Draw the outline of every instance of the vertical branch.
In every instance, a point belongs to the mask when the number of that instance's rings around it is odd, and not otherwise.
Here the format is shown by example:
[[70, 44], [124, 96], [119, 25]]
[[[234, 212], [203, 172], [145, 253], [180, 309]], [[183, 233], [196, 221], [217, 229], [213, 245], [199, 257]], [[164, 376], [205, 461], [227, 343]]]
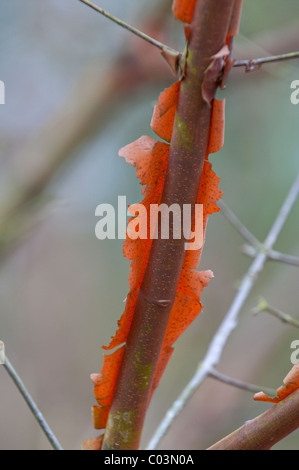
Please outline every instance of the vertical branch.
[[[114, 399], [110, 411], [103, 444], [103, 449], [138, 449], [145, 416], [151, 396], [153, 379], [169, 318], [175, 299], [177, 287], [185, 255], [185, 240], [174, 240], [171, 225], [169, 240], [158, 239], [153, 241], [152, 247], [146, 271], [139, 293], [133, 320], [126, 346], [114, 395]], [[161, 202], [168, 205], [177, 204], [182, 208], [184, 203], [194, 207], [197, 197], [208, 143], [211, 115], [211, 108], [202, 95], [202, 88], [207, 68], [212, 62], [212, 58], [225, 44], [231, 18], [234, 0], [222, 0], [219, 7], [219, 0], [202, 0], [197, 2], [190, 30], [190, 38], [185, 76], [182, 82], [176, 118], [171, 142], [169, 160], [164, 189]], [[210, 84], [211, 94], [213, 98], [219, 81], [221, 70], [215, 75]]]

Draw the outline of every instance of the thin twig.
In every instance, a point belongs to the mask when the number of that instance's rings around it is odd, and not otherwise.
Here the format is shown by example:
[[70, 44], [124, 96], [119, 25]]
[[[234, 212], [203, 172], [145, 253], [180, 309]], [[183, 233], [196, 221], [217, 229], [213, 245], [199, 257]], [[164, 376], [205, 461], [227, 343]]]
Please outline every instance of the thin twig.
[[259, 241], [247, 228], [239, 219], [234, 213], [226, 204], [223, 200], [222, 200], [218, 202], [219, 208], [220, 206], [221, 211], [226, 218], [237, 230], [240, 234], [251, 246], [255, 247], [259, 247], [262, 245]]
[[210, 369], [209, 376], [228, 385], [230, 385], [243, 390], [253, 393], [259, 393], [262, 389], [268, 396], [275, 397], [276, 397], [277, 393], [274, 389], [266, 388], [262, 386], [255, 385], [244, 382], [237, 379], [232, 378], [220, 373], [214, 369]]
[[299, 266], [299, 257], [294, 256], [278, 252], [279, 251], [271, 250], [268, 255], [269, 259], [279, 262], [295, 266]]
[[295, 51], [297, 52], [293, 52], [272, 56], [259, 58], [255, 59], [251, 59], [235, 61], [233, 66], [236, 67], [245, 67], [247, 72], [252, 71], [254, 71], [260, 68], [263, 64], [279, 62], [296, 59], [299, 59], [299, 51]]
[[40, 426], [54, 450], [63, 450], [63, 449], [59, 442], [50, 428], [41, 412], [25, 387], [22, 381], [7, 357], [5, 357], [5, 362], [3, 366], [8, 373], [23, 397]]
[[[270, 260], [287, 264], [294, 266], [299, 266], [299, 257], [281, 253], [275, 250], [270, 250], [267, 254], [269, 260]], [[246, 255], [253, 258], [255, 257], [257, 252], [260, 249], [249, 245], [244, 245], [242, 248], [242, 252]], [[262, 245], [261, 244], [261, 249], [263, 249]]]
[[[180, 395], [168, 411], [162, 421], [151, 440], [147, 448], [152, 450], [155, 449], [172, 424], [174, 420], [183, 409], [194, 393], [209, 374], [212, 369], [217, 365], [221, 358], [223, 350], [230, 336], [237, 325], [237, 321], [241, 310], [251, 291], [259, 275], [262, 271], [267, 260], [267, 254], [259, 252], [253, 262], [244, 278], [231, 306], [208, 348], [205, 358], [199, 365], [193, 377]], [[264, 244], [267, 250], [272, 249], [299, 194], [299, 173], [296, 180], [292, 186], [286, 199], [268, 235]]]
[[94, 10], [117, 24], [123, 28], [129, 31], [152, 45], [156, 47], [161, 51], [162, 55], [167, 62], [171, 67], [175, 74], [176, 75], [179, 69], [179, 62], [181, 57], [181, 53], [170, 47], [153, 38], [134, 27], [128, 24], [122, 20], [109, 13], [100, 7], [88, 0], [79, 0]]
[[237, 230], [240, 234], [249, 244], [242, 247], [242, 252], [248, 256], [252, 258], [256, 257], [259, 251], [267, 254], [268, 259], [279, 262], [295, 266], [299, 266], [299, 257], [281, 253], [275, 250], [267, 250], [265, 246], [255, 237], [239, 219], [231, 209], [226, 204], [222, 199], [218, 204], [223, 214], [226, 218]]
[[263, 312], [267, 312], [274, 316], [282, 321], [282, 322], [294, 327], [299, 328], [299, 321], [295, 319], [291, 316], [269, 305], [267, 301], [265, 299], [261, 298], [258, 306], [254, 309], [253, 310], [253, 315], [257, 315]]

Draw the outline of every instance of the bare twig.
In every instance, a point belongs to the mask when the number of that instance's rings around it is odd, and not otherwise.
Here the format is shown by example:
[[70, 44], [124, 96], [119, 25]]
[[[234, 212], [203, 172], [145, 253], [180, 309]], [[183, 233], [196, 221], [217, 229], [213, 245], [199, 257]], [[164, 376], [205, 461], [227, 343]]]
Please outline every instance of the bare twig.
[[222, 374], [214, 369], [210, 369], [209, 376], [228, 385], [230, 385], [252, 393], [258, 393], [261, 391], [259, 390], [264, 390], [267, 395], [272, 397], [276, 397], [277, 393], [274, 389], [266, 388], [265, 387], [251, 384], [226, 376], [227, 375]]
[[255, 247], [259, 247], [262, 245], [259, 241], [247, 228], [239, 219], [234, 213], [226, 204], [223, 200], [222, 200], [218, 202], [219, 208], [220, 206], [221, 211], [226, 218], [237, 230], [240, 234], [251, 246]]
[[3, 366], [13, 381], [26, 402], [31, 411], [36, 419], [39, 425], [43, 431], [54, 450], [64, 450], [60, 444], [52, 431], [46, 421], [44, 417], [38, 408], [36, 404], [25, 387], [22, 381], [7, 357], [5, 357], [5, 362]]
[[[271, 260], [294, 266], [299, 266], [299, 257], [281, 253], [275, 250], [269, 250], [267, 254], [269, 260]], [[250, 245], [244, 245], [242, 248], [242, 252], [246, 255], [253, 258], [255, 257], [258, 250], [259, 249]], [[262, 245], [261, 244], [261, 249], [263, 249]]]
[[267, 312], [279, 319], [284, 323], [288, 324], [294, 327], [299, 328], [299, 321], [295, 319], [289, 315], [269, 305], [267, 301], [265, 299], [261, 298], [259, 303], [257, 307], [253, 310], [253, 315], [257, 315], [263, 312]]
[[299, 257], [294, 256], [278, 252], [279, 251], [271, 250], [268, 255], [269, 259], [279, 262], [292, 265], [295, 266], [299, 266]]
[[208, 449], [209, 450], [269, 450], [277, 443], [296, 430], [299, 426], [299, 388], [294, 393], [290, 395], [284, 400], [253, 420], [246, 422], [244, 426], [239, 429]]
[[[6, 241], [3, 245], [3, 238], [7, 232], [10, 239], [19, 239], [18, 233], [13, 234], [11, 228], [17, 225], [19, 218], [23, 218], [23, 214], [36, 207], [35, 202], [39, 201], [41, 194], [55, 173], [57, 173], [66, 162], [75, 156], [73, 152], [79, 144], [101, 128], [103, 122], [107, 123], [107, 115], [111, 119], [113, 114], [107, 114], [107, 109], [115, 111], [116, 107], [120, 100], [147, 83], [158, 82], [170, 78], [170, 74], [167, 68], [156, 64], [155, 51], [150, 49], [149, 54], [143, 54], [143, 43], [140, 43], [137, 53], [130, 50], [130, 42], [125, 42], [123, 51], [106, 67], [92, 63], [88, 66], [80, 79], [65, 101], [50, 120], [39, 130], [35, 131], [34, 135], [27, 143], [17, 150], [10, 160], [7, 170], [3, 172], [0, 187], [0, 257], [4, 249], [6, 255]], [[156, 32], [164, 28], [169, 9], [165, 7], [158, 11], [146, 11], [145, 28], [152, 29], [154, 24]], [[134, 36], [127, 39], [134, 44]], [[69, 126], [63, 126], [66, 121]]]
[[[217, 365], [221, 358], [223, 350], [230, 336], [237, 325], [238, 318], [241, 310], [251, 291], [268, 258], [266, 253], [258, 252], [253, 262], [243, 280], [229, 310], [210, 344], [204, 360], [200, 363], [194, 375], [181, 394], [169, 409], [148, 445], [148, 449], [155, 449], [172, 424], [175, 419], [185, 406], [194, 393], [209, 374], [212, 369]], [[275, 243], [299, 194], [299, 173], [268, 235], [264, 244], [266, 250], [270, 250]]]
[[218, 204], [221, 209], [221, 211], [226, 218], [237, 230], [240, 234], [249, 244], [242, 247], [242, 252], [248, 256], [255, 258], [259, 251], [267, 254], [268, 259], [279, 262], [295, 266], [299, 266], [299, 258], [295, 256], [290, 255], [281, 253], [275, 250], [267, 250], [265, 246], [255, 237], [239, 219], [231, 209], [226, 204], [222, 199]]
[[257, 70], [264, 64], [280, 62], [290, 60], [299, 59], [299, 51], [295, 51], [297, 52], [291, 52], [289, 53], [272, 56], [253, 59], [251, 59], [235, 61], [233, 67], [245, 67], [246, 72], [249, 72]]
[[96, 5], [88, 0], [79, 0], [94, 10], [117, 24], [123, 28], [129, 31], [152, 45], [156, 47], [161, 51], [162, 55], [167, 62], [171, 67], [175, 74], [176, 75], [179, 69], [179, 63], [181, 56], [179, 52], [172, 48], [151, 37], [134, 27], [128, 24], [122, 20], [117, 18], [100, 7]]

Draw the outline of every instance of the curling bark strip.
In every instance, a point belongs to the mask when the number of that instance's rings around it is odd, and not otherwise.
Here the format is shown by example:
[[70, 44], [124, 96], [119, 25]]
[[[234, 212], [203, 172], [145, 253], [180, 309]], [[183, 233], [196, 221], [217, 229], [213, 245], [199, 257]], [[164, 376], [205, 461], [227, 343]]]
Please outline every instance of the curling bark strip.
[[[124, 245], [124, 251], [127, 258], [131, 260], [130, 289], [124, 313], [119, 323], [119, 329], [107, 349], [119, 348], [113, 353], [105, 356], [101, 374], [94, 374], [92, 378], [95, 384], [95, 395], [100, 406], [94, 408], [94, 424], [97, 429], [106, 428], [102, 449], [138, 449], [145, 415], [153, 392], [159, 381], [173, 351], [172, 345], [178, 337], [196, 317], [201, 310], [200, 295], [212, 276], [211, 271], [201, 272], [194, 271], [200, 260], [201, 252], [191, 253], [185, 251], [185, 239], [175, 240], [172, 235], [173, 226], [170, 221], [170, 236], [168, 240], [127, 240]], [[137, 175], [145, 187], [143, 204], [147, 207], [152, 203], [178, 204], [182, 210], [184, 203], [193, 206], [199, 202], [204, 205], [204, 225], [206, 226], [208, 215], [218, 210], [216, 202], [222, 195], [218, 187], [219, 180], [207, 160], [208, 154], [221, 149], [223, 136], [224, 104], [213, 99], [221, 77], [224, 61], [217, 53], [223, 50], [228, 38], [235, 0], [222, 0], [220, 8], [218, 0], [198, 0], [194, 5], [193, 17], [188, 32], [188, 50], [184, 74], [181, 81], [162, 94], [154, 114], [152, 126], [156, 133], [170, 144], [144, 137], [121, 150], [120, 155], [137, 167]], [[213, 74], [209, 74], [209, 100], [203, 98], [203, 87], [209, 68], [213, 68]], [[174, 6], [182, 12], [190, 0], [176, 0]], [[176, 16], [186, 22], [185, 17]]]

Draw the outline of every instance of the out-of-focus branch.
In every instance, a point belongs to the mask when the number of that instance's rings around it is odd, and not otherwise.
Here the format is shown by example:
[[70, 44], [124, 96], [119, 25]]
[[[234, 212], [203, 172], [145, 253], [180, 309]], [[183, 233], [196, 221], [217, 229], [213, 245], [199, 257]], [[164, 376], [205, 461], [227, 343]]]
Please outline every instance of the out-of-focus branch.
[[295, 266], [299, 266], [299, 257], [294, 256], [278, 252], [279, 251], [271, 250], [269, 254], [269, 259], [279, 262]]
[[[282, 253], [279, 252], [275, 250], [271, 250], [267, 252], [268, 258], [268, 259], [282, 263], [287, 264], [294, 266], [299, 266], [299, 259], [298, 257]], [[246, 255], [250, 257], [255, 257], [258, 249], [263, 249], [262, 245], [257, 248], [254, 246], [248, 245], [244, 245], [242, 248], [242, 252]]]
[[221, 212], [226, 218], [236, 229], [240, 234], [251, 246], [256, 247], [260, 247], [260, 244], [261, 245], [259, 241], [247, 228], [240, 220], [232, 210], [226, 204], [223, 200], [219, 200], [218, 204], [221, 210]]
[[[230, 308], [211, 342], [205, 357], [198, 367], [194, 375], [183, 391], [166, 414], [148, 445], [148, 449], [155, 449], [178, 415], [183, 409], [198, 388], [207, 377], [212, 369], [217, 365], [221, 358], [225, 346], [230, 336], [236, 327], [240, 312], [258, 278], [259, 274], [263, 271], [267, 259], [267, 254], [259, 251], [243, 280]], [[281, 208], [277, 218], [272, 227], [268, 235], [264, 244], [266, 252], [273, 247], [278, 237], [299, 194], [299, 174], [292, 186], [286, 199]]]
[[3, 366], [11, 378], [27, 404], [38, 423], [47, 438], [54, 450], [63, 450], [62, 446], [61, 446], [53, 432], [46, 421], [44, 417], [31, 396], [24, 385], [21, 379], [7, 357], [5, 357], [5, 361]]
[[[0, 231], [8, 218], [39, 194], [58, 169], [62, 166], [73, 150], [85, 139], [96, 131], [107, 117], [107, 111], [111, 111], [120, 99], [141, 85], [151, 82], [163, 81], [172, 77], [169, 69], [160, 62], [157, 58], [155, 50], [147, 48], [145, 53], [144, 46], [129, 39], [124, 50], [128, 52], [119, 56], [111, 66], [105, 70], [97, 65], [91, 64], [86, 70], [83, 76], [61, 108], [36, 136], [29, 141], [12, 159], [12, 163], [0, 186]], [[280, 52], [293, 48], [297, 42], [298, 34], [298, 20], [280, 31], [270, 31], [262, 35], [255, 36], [251, 41], [260, 45], [262, 49]], [[159, 10], [148, 15], [144, 28], [164, 40], [163, 32], [166, 20], [169, 16], [171, 2], [164, 2]], [[249, 57], [252, 53], [252, 44], [237, 46], [237, 55]]]
[[126, 23], [122, 20], [109, 13], [102, 8], [96, 5], [88, 0], [79, 0], [83, 3], [104, 16], [114, 22], [118, 25], [132, 33], [160, 50], [161, 54], [166, 61], [170, 66], [173, 71], [175, 76], [177, 75], [179, 69], [179, 65], [181, 54], [177, 51], [164, 44], [141, 31], [134, 27]]
[[242, 252], [248, 256], [255, 258], [258, 252], [262, 252], [266, 253], [269, 260], [277, 261], [295, 266], [299, 266], [299, 258], [295, 256], [284, 254], [274, 250], [267, 250], [265, 246], [254, 236], [240, 220], [232, 210], [227, 206], [222, 199], [218, 204], [221, 209], [222, 213], [226, 218], [236, 229], [240, 234], [249, 244], [242, 247]]
[[259, 69], [261, 66], [265, 64], [281, 62], [290, 60], [299, 59], [299, 52], [297, 51], [295, 52], [285, 53], [283, 54], [267, 57], [258, 58], [254, 59], [239, 60], [234, 62], [233, 67], [245, 67], [245, 71], [248, 72], [254, 71]]
[[[87, 69], [60, 109], [55, 114], [33, 138], [18, 151], [12, 157], [7, 170], [2, 171], [0, 189], [0, 253], [4, 252], [27, 233], [27, 216], [37, 207], [35, 203], [46, 186], [56, 172], [62, 167], [73, 151], [79, 144], [98, 130], [100, 126], [110, 118], [120, 101], [140, 87], [152, 82], [156, 83], [171, 78], [171, 73], [167, 66], [157, 60], [157, 54], [156, 50], [131, 36], [119, 56], [105, 69], [97, 64], [91, 64]], [[160, 9], [147, 15], [144, 27], [155, 35], [164, 39], [165, 22], [169, 16], [171, 2], [165, 2]], [[26, 223], [22, 224], [25, 217]]]
[[242, 427], [219, 442], [207, 450], [270, 450], [273, 446], [293, 432], [299, 427], [299, 388], [294, 393], [290, 395], [285, 399], [258, 417], [248, 422]]
[[263, 312], [267, 312], [274, 316], [282, 321], [282, 322], [294, 327], [299, 328], [299, 321], [295, 319], [291, 316], [269, 305], [267, 301], [265, 299], [261, 298], [259, 303], [257, 307], [253, 310], [253, 315], [257, 315]]
[[272, 396], [275, 397], [277, 393], [274, 389], [266, 388], [262, 386], [255, 385], [244, 382], [234, 378], [229, 377], [223, 374], [222, 374], [214, 369], [210, 369], [209, 376], [219, 381], [224, 383], [249, 392], [252, 393], [259, 393], [261, 389], [266, 391], [265, 392], [268, 396]]

